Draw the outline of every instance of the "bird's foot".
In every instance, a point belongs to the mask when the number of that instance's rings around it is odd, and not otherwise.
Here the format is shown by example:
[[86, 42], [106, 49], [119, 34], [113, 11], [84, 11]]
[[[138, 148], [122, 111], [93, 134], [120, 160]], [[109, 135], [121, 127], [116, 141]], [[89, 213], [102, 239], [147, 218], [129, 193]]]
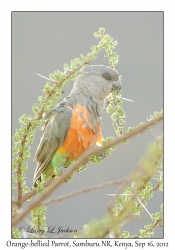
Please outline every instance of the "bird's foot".
[[99, 156], [102, 158], [100, 159], [104, 159], [106, 157], [106, 153], [104, 151], [100, 151]]
[[57, 166], [59, 167], [54, 167], [54, 176], [59, 176], [65, 173], [66, 172], [66, 168], [65, 168], [62, 166]]
[[64, 167], [62, 166], [58, 168], [58, 170], [61, 176], [63, 174], [68, 170]]

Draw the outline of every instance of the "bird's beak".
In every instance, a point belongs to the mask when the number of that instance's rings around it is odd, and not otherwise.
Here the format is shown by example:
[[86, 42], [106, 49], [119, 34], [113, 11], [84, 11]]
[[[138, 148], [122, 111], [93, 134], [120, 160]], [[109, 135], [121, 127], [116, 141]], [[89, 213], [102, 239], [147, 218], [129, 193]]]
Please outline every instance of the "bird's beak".
[[118, 81], [113, 82], [113, 86], [111, 92], [116, 91], [118, 92], [116, 93], [119, 93], [122, 87], [122, 84], [120, 80], [116, 80]]

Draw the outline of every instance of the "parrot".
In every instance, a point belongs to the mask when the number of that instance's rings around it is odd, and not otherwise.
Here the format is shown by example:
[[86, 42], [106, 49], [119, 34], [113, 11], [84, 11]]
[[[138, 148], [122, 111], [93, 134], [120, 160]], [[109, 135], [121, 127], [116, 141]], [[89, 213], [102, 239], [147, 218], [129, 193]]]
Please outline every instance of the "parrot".
[[52, 118], [47, 122], [35, 154], [34, 159], [37, 162], [34, 174], [33, 185], [35, 188], [37, 180], [41, 180], [41, 174], [43, 174], [47, 177], [55, 177], [54, 168], [62, 168], [66, 169], [72, 161], [77, 159], [86, 149], [95, 147], [96, 146], [102, 146], [103, 138], [101, 130], [102, 122], [102, 115], [105, 104], [106, 97], [112, 92], [115, 91], [120, 92], [122, 85], [120, 80], [118, 71], [103, 65], [87, 65], [82, 68], [80, 73], [75, 80], [73, 87], [69, 95], [63, 99], [63, 101], [59, 102], [55, 108], [51, 109], [49, 113], [45, 116]]

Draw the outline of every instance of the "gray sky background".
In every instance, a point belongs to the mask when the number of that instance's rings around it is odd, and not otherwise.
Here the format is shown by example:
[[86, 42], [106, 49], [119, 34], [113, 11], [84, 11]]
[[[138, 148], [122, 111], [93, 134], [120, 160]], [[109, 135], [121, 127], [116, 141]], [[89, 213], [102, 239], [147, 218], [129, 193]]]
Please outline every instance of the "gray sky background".
[[[64, 62], [69, 64], [71, 59], [78, 57], [81, 53], [85, 54], [90, 51], [90, 46], [99, 42], [93, 37], [93, 33], [101, 27], [105, 28], [107, 33], [117, 40], [118, 44], [116, 50], [119, 55], [119, 62], [117, 69], [122, 76], [122, 96], [136, 101], [134, 103], [123, 101], [123, 108], [126, 113], [126, 128], [135, 125], [144, 120], [155, 111], [160, 111], [163, 107], [163, 12], [12, 12], [12, 135], [18, 127], [19, 128], [18, 118], [23, 114], [32, 114], [31, 105], [37, 102], [37, 97], [41, 95], [45, 80], [37, 76], [35, 73], [39, 73], [47, 77], [57, 69], [62, 71]], [[105, 159], [101, 165], [94, 165], [88, 164], [87, 170], [75, 175], [74, 181], [64, 184], [52, 196], [69, 193], [68, 192], [115, 179], [119, 179], [127, 175], [137, 163], [144, 153], [148, 143], [154, 140], [156, 136], [162, 132], [162, 123], [151, 131], [145, 132], [142, 136], [132, 139], [130, 144], [119, 146], [110, 157]], [[81, 230], [83, 225], [94, 219], [100, 219], [106, 212], [106, 205], [111, 198], [105, 194], [116, 192], [116, 187], [112, 187], [89, 193], [66, 200], [60, 203], [56, 203], [48, 207], [48, 217], [47, 222], [48, 226], [53, 226]], [[35, 167], [35, 162], [33, 162], [33, 157], [40, 139], [42, 132], [38, 130], [31, 151], [32, 158], [29, 162], [29, 167], [27, 171], [27, 185], [31, 188]], [[145, 225], [151, 223], [149, 216], [146, 212], [142, 212], [142, 218], [127, 224], [123, 229], [130, 230], [132, 234], [137, 234], [139, 229]], [[110, 116], [104, 112], [102, 132], [104, 137], [115, 135], [112, 128]], [[159, 210], [162, 199], [162, 193], [156, 193], [154, 198], [148, 202], [148, 209], [150, 213], [154, 213]], [[101, 53], [93, 64], [102, 64], [107, 65], [108, 61]], [[159, 228], [155, 230], [155, 237], [160, 238], [163, 236], [163, 229]], [[72, 87], [72, 82], [66, 89], [63, 98], [68, 95]], [[18, 226], [27, 226], [26, 222], [21, 222]], [[52, 237], [51, 233], [46, 236]]]

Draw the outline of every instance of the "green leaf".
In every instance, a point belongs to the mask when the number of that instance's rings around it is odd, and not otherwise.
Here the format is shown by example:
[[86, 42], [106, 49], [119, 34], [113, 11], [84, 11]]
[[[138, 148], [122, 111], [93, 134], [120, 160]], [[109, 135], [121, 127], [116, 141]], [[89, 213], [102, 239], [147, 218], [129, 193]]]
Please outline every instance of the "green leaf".
[[28, 116], [24, 114], [19, 118], [19, 123], [26, 125], [28, 124]]
[[123, 232], [120, 236], [120, 238], [130, 238], [130, 234], [129, 231], [123, 231]]

